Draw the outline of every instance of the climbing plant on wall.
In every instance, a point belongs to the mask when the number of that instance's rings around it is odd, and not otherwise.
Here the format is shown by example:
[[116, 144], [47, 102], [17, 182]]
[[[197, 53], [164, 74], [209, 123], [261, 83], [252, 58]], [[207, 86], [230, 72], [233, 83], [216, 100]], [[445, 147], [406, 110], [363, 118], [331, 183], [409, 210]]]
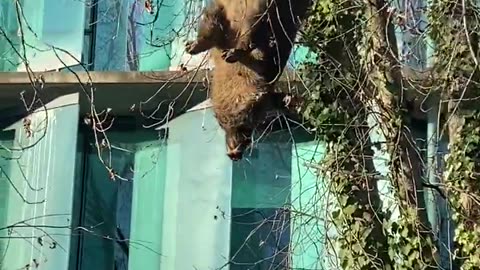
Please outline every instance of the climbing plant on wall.
[[[429, 7], [416, 5], [418, 1], [404, 1], [404, 12], [398, 11], [390, 1], [348, 1], [326, 0], [316, 1], [303, 31], [302, 40], [316, 56], [315, 60], [303, 65], [302, 76], [309, 87], [303, 112], [305, 118], [322, 140], [329, 142], [328, 155], [319, 170], [331, 182], [330, 191], [337, 197], [338, 207], [331, 217], [339, 234], [336, 244], [340, 247], [339, 258], [342, 269], [438, 269], [442, 263], [440, 258], [438, 232], [433, 230], [427, 217], [424, 192], [431, 188], [439, 196], [445, 196], [454, 210], [453, 218], [457, 223], [454, 253], [448, 267], [461, 266], [465, 269], [477, 269], [480, 265], [478, 249], [480, 245], [480, 220], [477, 173], [480, 138], [480, 112], [478, 108], [478, 57], [479, 5], [469, 1], [431, 1]], [[442, 123], [438, 129], [439, 137], [445, 129], [451, 134], [445, 175], [436, 175], [444, 180], [441, 186], [433, 186], [425, 182], [425, 162], [411, 132], [413, 117], [426, 117], [421, 108], [433, 96], [442, 97], [439, 103]], [[398, 50], [395, 26], [433, 41], [435, 48], [432, 67], [424, 73], [405, 65], [400, 58], [412, 56]], [[392, 212], [382, 209], [377, 186], [379, 178], [373, 163], [373, 145], [369, 136], [372, 128], [379, 130], [385, 139], [383, 145], [389, 155], [388, 179], [393, 189], [395, 205], [399, 208], [398, 218], [393, 218]], [[424, 30], [405, 24], [411, 13], [427, 14], [429, 24]], [[373, 116], [376, 120], [374, 125], [366, 120]]]
[[[303, 36], [305, 44], [318, 56], [315, 62], [304, 65], [303, 76], [311, 91], [303, 112], [309, 124], [315, 127], [321, 140], [329, 142], [327, 156], [323, 162], [322, 171], [331, 181], [330, 190], [336, 195], [338, 207], [331, 217], [339, 234], [338, 243], [340, 248], [339, 257], [343, 269], [385, 269], [393, 265], [386, 249], [387, 239], [382, 229], [386, 219], [385, 215], [378, 211], [381, 206], [376, 187], [375, 175], [371, 174], [373, 167], [372, 158], [362, 154], [369, 146], [366, 112], [359, 97], [354, 91], [360, 86], [357, 74], [351, 71], [359, 64], [358, 59], [353, 59], [348, 56], [358, 54], [355, 44], [360, 38], [360, 28], [355, 27], [361, 20], [362, 9], [352, 7], [347, 3], [340, 4], [340, 1], [317, 1], [314, 7]], [[337, 37], [345, 34], [344, 38]]]
[[480, 190], [478, 173], [480, 168], [478, 162], [480, 146], [480, 108], [476, 99], [480, 93], [479, 89], [478, 38], [480, 27], [478, 16], [480, 9], [478, 2], [470, 1], [451, 1], [439, 0], [434, 2], [430, 13], [431, 27], [431, 36], [437, 46], [435, 57], [435, 71], [437, 78], [434, 88], [440, 91], [446, 101], [448, 112], [448, 120], [444, 129], [448, 131], [449, 141], [449, 154], [446, 160], [446, 172], [444, 176], [445, 190], [454, 212], [452, 216], [456, 224], [453, 253], [455, 254], [455, 263], [463, 269], [478, 269], [480, 265], [480, 228], [479, 195]]

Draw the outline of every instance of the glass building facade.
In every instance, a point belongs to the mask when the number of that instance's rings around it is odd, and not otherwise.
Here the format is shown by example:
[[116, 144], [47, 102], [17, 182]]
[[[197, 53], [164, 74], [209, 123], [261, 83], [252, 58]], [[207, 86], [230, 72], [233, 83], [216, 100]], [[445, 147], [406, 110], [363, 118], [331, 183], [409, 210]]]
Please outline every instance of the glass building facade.
[[[79, 68], [80, 63], [89, 70], [102, 71], [151, 71], [178, 70], [182, 64], [188, 67], [196, 67], [204, 61], [204, 53], [193, 57], [184, 52], [184, 45], [186, 41], [195, 37], [199, 14], [206, 4], [207, 0], [173, 0], [151, 1], [153, 8], [151, 12], [145, 8], [145, 0], [39, 0], [33, 1], [22, 0], [18, 1], [1, 1], [0, 6], [0, 38], [0, 71], [26, 71], [25, 61], [31, 71], [64, 70], [66, 66]], [[305, 58], [306, 50], [302, 47], [291, 63], [296, 63]]]
[[[0, 114], [0, 269], [67, 269], [71, 270], [112, 269], [216, 269], [226, 265], [225, 269], [336, 269], [335, 253], [327, 248], [327, 239], [335, 236], [333, 225], [323, 221], [334, 204], [334, 198], [328, 194], [326, 185], [307, 164], [320, 162], [324, 151], [323, 144], [301, 131], [296, 131], [292, 139], [288, 131], [277, 132], [265, 137], [247, 159], [237, 163], [230, 162], [225, 155], [224, 137], [210, 110], [190, 111], [178, 117], [162, 130], [137, 128], [134, 117], [124, 116], [126, 125], [116, 124], [108, 134], [111, 151], [99, 151], [91, 131], [83, 128], [79, 97], [75, 94], [56, 99], [47, 104], [48, 110], [39, 110], [27, 117], [23, 116]], [[0, 2], [0, 72], [40, 71], [158, 71], [179, 70], [182, 64], [193, 69], [204, 61], [204, 53], [193, 57], [185, 54], [183, 44], [195, 36], [196, 22], [206, 0], [171, 0], [153, 1], [152, 13], [145, 9], [145, 0], [20, 0]], [[294, 67], [311, 57], [307, 49], [296, 46], [289, 65]], [[379, 149], [375, 165], [386, 180], [388, 158]], [[409, 42], [402, 33], [397, 32], [402, 53]], [[421, 128], [416, 137], [425, 138], [425, 131]], [[116, 176], [114, 181], [106, 167], [110, 167]], [[389, 192], [385, 179], [383, 191]], [[417, 61], [411, 65], [425, 65]]]

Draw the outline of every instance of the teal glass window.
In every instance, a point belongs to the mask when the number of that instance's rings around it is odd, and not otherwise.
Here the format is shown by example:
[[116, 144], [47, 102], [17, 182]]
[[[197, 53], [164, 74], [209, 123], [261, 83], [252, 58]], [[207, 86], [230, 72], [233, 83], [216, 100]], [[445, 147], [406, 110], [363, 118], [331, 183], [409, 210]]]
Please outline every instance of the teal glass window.
[[331, 233], [324, 220], [329, 203], [326, 199], [327, 190], [325, 184], [308, 165], [315, 164], [321, 159], [324, 151], [323, 145], [301, 132], [294, 132], [295, 143], [293, 143], [289, 132], [284, 130], [268, 136], [256, 145], [256, 153], [237, 163], [233, 164], [231, 236], [230, 255], [230, 269], [284, 269], [288, 268], [301, 269], [322, 269], [327, 264], [324, 260], [331, 256], [326, 250], [327, 234]]
[[290, 218], [288, 206], [290, 202], [291, 184], [292, 146], [291, 142], [276, 142], [272, 139], [256, 144], [256, 155], [247, 156], [245, 160], [233, 164], [232, 187], [232, 218], [231, 222], [230, 269], [286, 269], [289, 265], [290, 235]]
[[[8, 216], [10, 190], [11, 189], [9, 180], [10, 174], [11, 149], [12, 149], [15, 134], [14, 131], [0, 131], [0, 239], [4, 239], [8, 237], [9, 234], [7, 226], [9, 225], [7, 220]], [[1, 266], [8, 248], [8, 243], [2, 240], [0, 243], [0, 266]]]
[[[15, 51], [19, 51], [20, 47], [20, 40], [18, 36], [18, 26], [16, 12], [15, 7], [12, 1], [1, 1], [0, 4], [0, 71], [16, 71], [18, 66], [21, 64], [20, 55]], [[6, 35], [8, 39], [4, 37]]]
[[[25, 71], [26, 69], [22, 59], [26, 58], [31, 69], [35, 71], [55, 70], [67, 66], [77, 65], [82, 56], [85, 15], [85, 4], [83, 1], [61, 0], [40, 0], [32, 1], [25, 0], [21, 1], [2, 1], [0, 8], [1, 13], [0, 26], [6, 31], [7, 39], [0, 34], [0, 45], [2, 53], [9, 52], [9, 54], [5, 54], [5, 58], [0, 58], [2, 71]], [[51, 46], [61, 49], [55, 52]], [[24, 45], [23, 47], [21, 37], [23, 32]], [[60, 50], [66, 50], [69, 53], [65, 53]]]
[[166, 0], [162, 1], [152, 1], [154, 5], [154, 14], [148, 13], [144, 6], [144, 1], [128, 0], [116, 0], [114, 1], [99, 1], [97, 5], [97, 20], [94, 24], [96, 28], [95, 47], [95, 70], [110, 71], [155, 71], [168, 70], [175, 53], [172, 49], [172, 43], [178, 41], [180, 29], [185, 26], [186, 11], [189, 7], [189, 1]]
[[[1, 202], [0, 213], [0, 255], [0, 269], [24, 269], [28, 267], [46, 269], [67, 269], [70, 249], [71, 231], [71, 216], [72, 208], [76, 142], [79, 113], [78, 94], [72, 94], [55, 99], [26, 117], [4, 114], [0, 120], [3, 129], [0, 133], [0, 198]], [[23, 127], [26, 122], [30, 123], [28, 128]]]
[[[127, 131], [109, 132], [107, 136], [112, 147], [111, 152], [103, 151], [101, 156], [105, 164], [101, 162], [93, 138], [85, 137], [85, 144], [83, 150], [84, 160], [83, 179], [81, 186], [76, 194], [76, 200], [80, 202], [79, 228], [86, 228], [79, 231], [78, 251], [76, 266], [72, 266], [73, 269], [124, 269], [158, 269], [160, 265], [163, 215], [164, 186], [165, 182], [166, 146], [163, 140], [158, 140], [158, 132]], [[110, 163], [117, 177], [113, 180], [105, 165]]]

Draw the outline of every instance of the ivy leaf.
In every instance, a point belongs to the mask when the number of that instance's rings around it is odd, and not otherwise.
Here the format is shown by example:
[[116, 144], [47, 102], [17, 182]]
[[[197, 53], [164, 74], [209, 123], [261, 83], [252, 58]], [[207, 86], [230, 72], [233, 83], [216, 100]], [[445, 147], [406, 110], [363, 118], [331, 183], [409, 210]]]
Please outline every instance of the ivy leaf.
[[402, 247], [402, 252], [405, 254], [410, 254], [410, 253], [412, 249], [412, 247], [410, 243], [408, 243]]
[[355, 211], [357, 207], [355, 206], [357, 205], [349, 205], [343, 209], [344, 215], [348, 217], [352, 215]]
[[404, 227], [400, 234], [403, 238], [407, 238], [409, 233], [409, 229], [406, 227]]

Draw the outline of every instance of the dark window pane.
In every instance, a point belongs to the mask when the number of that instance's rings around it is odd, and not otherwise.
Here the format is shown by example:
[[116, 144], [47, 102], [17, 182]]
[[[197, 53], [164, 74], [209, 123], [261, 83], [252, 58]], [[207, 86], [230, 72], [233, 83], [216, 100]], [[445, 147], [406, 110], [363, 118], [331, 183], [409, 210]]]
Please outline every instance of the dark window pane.
[[[83, 200], [80, 226], [86, 230], [80, 230], [81, 236], [78, 269], [106, 269], [116, 270], [133, 268], [138, 269], [153, 269], [159, 267], [160, 248], [161, 240], [162, 209], [165, 165], [164, 152], [164, 143], [160, 141], [152, 141], [149, 133], [141, 139], [142, 134], [134, 131], [128, 132], [110, 133], [109, 138], [112, 148], [111, 153], [106, 152], [102, 156], [104, 163], [100, 161], [95, 146], [92, 142], [86, 150], [86, 163], [82, 194], [76, 195]], [[111, 179], [111, 175], [106, 168], [109, 163], [116, 175], [115, 180]]]
[[288, 211], [278, 208], [263, 208], [259, 209], [249, 208], [232, 208], [231, 252], [231, 270], [242, 270], [249, 269], [254, 270], [287, 269], [289, 264], [288, 256], [290, 236], [290, 217]]

